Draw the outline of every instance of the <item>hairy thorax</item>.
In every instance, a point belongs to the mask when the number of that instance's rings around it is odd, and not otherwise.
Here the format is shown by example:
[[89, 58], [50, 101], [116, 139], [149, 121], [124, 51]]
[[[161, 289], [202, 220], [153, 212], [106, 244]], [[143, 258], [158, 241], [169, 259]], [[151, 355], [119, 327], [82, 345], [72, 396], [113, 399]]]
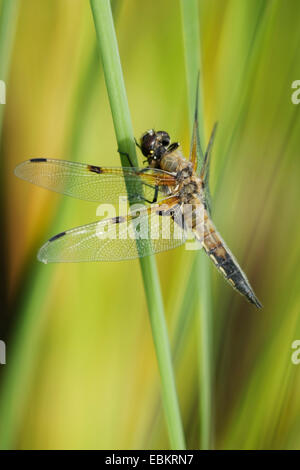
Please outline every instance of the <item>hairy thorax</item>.
[[176, 191], [177, 192], [181, 202], [187, 204], [193, 204], [197, 203], [202, 202], [202, 186], [200, 178], [196, 175], [193, 169], [191, 162], [187, 161], [182, 155], [178, 153], [164, 156], [161, 160], [160, 165], [161, 169], [170, 172], [175, 173], [177, 182]]

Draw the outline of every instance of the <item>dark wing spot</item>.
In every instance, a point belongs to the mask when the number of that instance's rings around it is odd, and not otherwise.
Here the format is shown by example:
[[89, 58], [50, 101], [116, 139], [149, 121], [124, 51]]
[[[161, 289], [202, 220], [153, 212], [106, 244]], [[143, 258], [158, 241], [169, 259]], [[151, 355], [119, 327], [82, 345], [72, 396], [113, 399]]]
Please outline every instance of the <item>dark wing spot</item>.
[[60, 238], [66, 234], [66, 232], [62, 232], [58, 234], [49, 239], [49, 242], [53, 242], [55, 240]]
[[33, 158], [29, 160], [32, 162], [45, 162], [48, 160], [45, 158]]
[[156, 214], [159, 216], [168, 216], [172, 218], [174, 217], [175, 212], [173, 208], [169, 208], [171, 209], [161, 210], [156, 211]]
[[90, 165], [88, 165], [88, 170], [95, 173], [100, 174], [102, 173], [102, 171], [101, 167]]
[[121, 216], [117, 216], [117, 217], [111, 219], [112, 223], [119, 224], [117, 223], [121, 223], [125, 221], [125, 218]]

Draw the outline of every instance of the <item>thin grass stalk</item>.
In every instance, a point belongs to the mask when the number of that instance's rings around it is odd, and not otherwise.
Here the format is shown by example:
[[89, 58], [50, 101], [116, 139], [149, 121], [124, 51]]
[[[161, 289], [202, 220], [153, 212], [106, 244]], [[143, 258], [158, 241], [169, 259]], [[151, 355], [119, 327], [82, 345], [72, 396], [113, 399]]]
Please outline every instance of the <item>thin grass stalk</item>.
[[[170, 442], [172, 449], [185, 449], [185, 442], [176, 389], [167, 330], [165, 319], [163, 303], [159, 280], [155, 259], [152, 255], [140, 259], [140, 263], [146, 296], [154, 344], [161, 378], [162, 398]], [[137, 159], [132, 126], [121, 65], [118, 47], [109, 0], [90, 0], [104, 73], [118, 146], [121, 151], [129, 154], [133, 164], [137, 166]], [[121, 161], [124, 166], [128, 166], [127, 158], [121, 155]]]
[[[197, 263], [197, 279], [199, 288], [196, 292], [198, 307], [199, 339], [199, 363], [200, 371], [199, 375], [200, 405], [200, 446], [203, 450], [211, 448], [212, 436], [212, 354], [211, 350], [212, 336], [212, 307], [211, 290], [210, 269], [207, 258], [203, 253], [197, 253], [195, 262]], [[203, 73], [201, 61], [200, 29], [199, 18], [198, 0], [181, 0], [182, 23], [185, 55], [187, 83], [188, 87], [189, 111], [190, 129], [192, 129], [196, 95], [196, 85], [199, 72], [199, 97], [198, 108], [199, 132], [203, 151], [205, 148], [204, 111], [203, 90]]]
[[[197, 264], [195, 259], [191, 268], [187, 282], [185, 283], [183, 296], [179, 304], [177, 318], [172, 340], [172, 354], [174, 369], [177, 370], [185, 348], [190, 337], [190, 332], [194, 317], [195, 303], [194, 291], [198, 288], [195, 281]], [[158, 396], [156, 397], [151, 414], [151, 418], [145, 430], [144, 441], [153, 441], [150, 436], [154, 435], [158, 426], [159, 426], [161, 414], [160, 412], [161, 408], [161, 402]]]

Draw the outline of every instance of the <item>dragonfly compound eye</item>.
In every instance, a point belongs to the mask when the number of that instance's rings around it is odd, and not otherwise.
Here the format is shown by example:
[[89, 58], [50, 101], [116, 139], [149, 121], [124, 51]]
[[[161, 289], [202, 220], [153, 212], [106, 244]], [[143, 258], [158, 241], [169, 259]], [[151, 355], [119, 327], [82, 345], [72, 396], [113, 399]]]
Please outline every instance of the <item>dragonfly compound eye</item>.
[[170, 137], [168, 133], [164, 131], [159, 131], [156, 133], [157, 137], [157, 138], [164, 147], [168, 147], [170, 143]]
[[155, 148], [157, 140], [157, 136], [154, 130], [151, 129], [141, 136], [141, 149], [144, 156], [146, 156], [153, 155]]

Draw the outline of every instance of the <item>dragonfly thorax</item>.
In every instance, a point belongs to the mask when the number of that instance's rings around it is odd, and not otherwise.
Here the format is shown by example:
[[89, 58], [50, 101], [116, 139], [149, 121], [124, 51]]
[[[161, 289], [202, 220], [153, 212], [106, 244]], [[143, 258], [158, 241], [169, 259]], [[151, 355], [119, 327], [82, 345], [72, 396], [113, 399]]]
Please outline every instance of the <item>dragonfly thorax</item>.
[[202, 198], [201, 196], [201, 192], [200, 188], [199, 181], [197, 181], [197, 178], [191, 177], [193, 178], [184, 179], [186, 180], [182, 181], [179, 187], [178, 195], [181, 202], [185, 204], [190, 204], [195, 198], [195, 196], [198, 200], [198, 204]]
[[177, 171], [176, 178], [179, 183], [190, 180], [193, 174], [193, 170], [192, 165], [189, 161], [184, 167]]

